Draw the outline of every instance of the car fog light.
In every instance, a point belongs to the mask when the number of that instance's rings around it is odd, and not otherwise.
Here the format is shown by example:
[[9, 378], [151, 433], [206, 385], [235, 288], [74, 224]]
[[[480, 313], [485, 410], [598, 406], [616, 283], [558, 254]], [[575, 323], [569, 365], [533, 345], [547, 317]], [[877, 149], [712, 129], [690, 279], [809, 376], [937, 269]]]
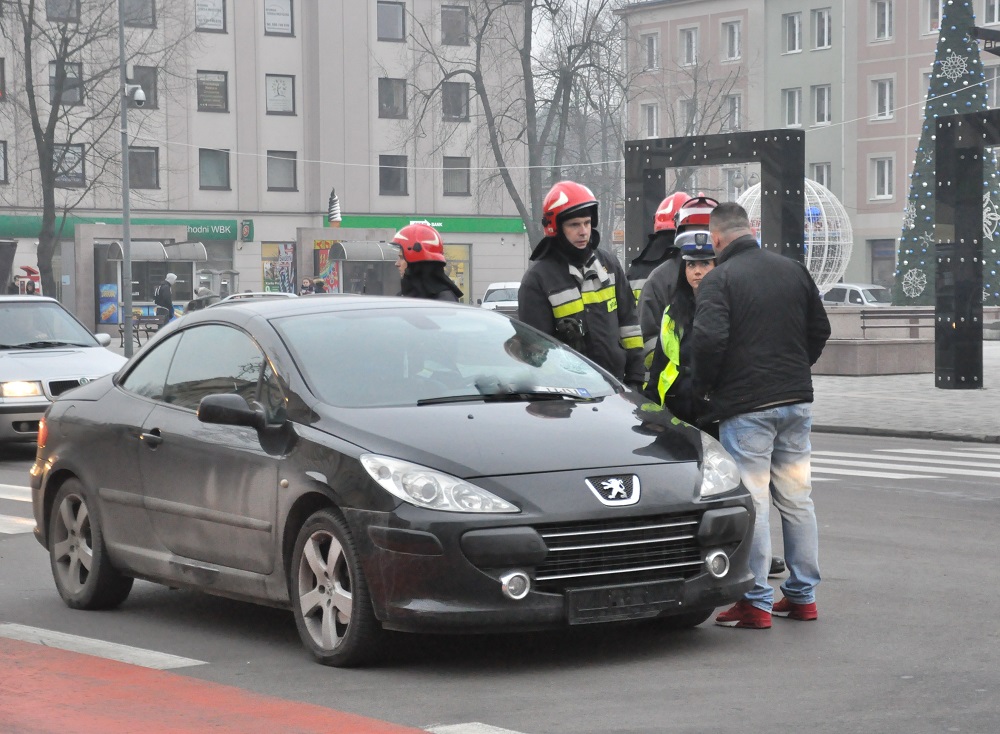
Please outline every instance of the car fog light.
[[504, 595], [513, 600], [520, 600], [527, 596], [530, 590], [530, 579], [527, 574], [522, 571], [511, 571], [500, 577], [502, 588]]
[[726, 576], [730, 568], [730, 562], [726, 553], [722, 551], [715, 551], [707, 555], [705, 561], [705, 565], [710, 574], [716, 578], [722, 578]]

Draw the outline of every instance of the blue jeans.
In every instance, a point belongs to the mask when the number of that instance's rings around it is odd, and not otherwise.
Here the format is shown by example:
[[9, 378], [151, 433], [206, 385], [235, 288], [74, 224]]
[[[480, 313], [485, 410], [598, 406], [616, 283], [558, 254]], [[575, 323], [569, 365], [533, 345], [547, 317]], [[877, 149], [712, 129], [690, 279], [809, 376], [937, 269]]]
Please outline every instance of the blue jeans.
[[792, 602], [802, 604], [815, 602], [815, 588], [820, 581], [818, 561], [818, 532], [813, 501], [811, 500], [810, 453], [811, 406], [808, 402], [768, 408], [722, 420], [720, 427], [720, 441], [737, 462], [743, 482], [753, 497], [756, 515], [749, 565], [755, 577], [755, 587], [744, 597], [758, 608], [769, 611], [773, 603], [774, 592], [767, 580], [771, 555], [770, 514], [771, 499], [781, 515], [785, 559], [790, 575], [781, 586], [782, 593]]

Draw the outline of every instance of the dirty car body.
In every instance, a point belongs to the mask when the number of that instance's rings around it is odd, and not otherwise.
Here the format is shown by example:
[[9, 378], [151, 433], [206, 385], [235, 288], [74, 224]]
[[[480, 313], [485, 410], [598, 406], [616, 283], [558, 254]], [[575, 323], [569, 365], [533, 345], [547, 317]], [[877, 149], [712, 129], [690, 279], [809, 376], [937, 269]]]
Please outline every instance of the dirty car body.
[[[106, 608], [123, 602], [135, 577], [291, 609], [304, 644], [321, 663], [359, 665], [377, 654], [382, 631], [510, 631], [658, 617], [679, 628], [700, 624], [715, 608], [738, 599], [754, 583], [747, 564], [754, 508], [731, 459], [715, 440], [643, 400], [572, 350], [523, 324], [483, 309], [414, 299], [347, 296], [248, 302], [194, 313], [158, 336], [118, 374], [79, 389], [51, 406], [31, 475], [37, 537], [49, 551], [56, 586], [70, 607]], [[90, 566], [83, 570], [67, 544], [81, 534], [87, 537]], [[85, 512], [89, 534], [72, 531]]]

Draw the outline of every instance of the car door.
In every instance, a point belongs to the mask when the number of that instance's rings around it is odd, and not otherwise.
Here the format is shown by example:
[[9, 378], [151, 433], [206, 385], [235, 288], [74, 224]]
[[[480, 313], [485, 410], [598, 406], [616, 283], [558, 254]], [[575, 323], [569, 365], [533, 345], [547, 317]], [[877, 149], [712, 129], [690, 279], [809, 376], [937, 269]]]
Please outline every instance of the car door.
[[832, 287], [823, 296], [824, 303], [842, 304], [846, 301], [847, 289], [842, 287]]
[[270, 405], [282, 402], [261, 393], [278, 388], [260, 346], [244, 332], [228, 325], [206, 324], [183, 330], [167, 376], [163, 397], [143, 423], [144, 451], [139, 452], [146, 509], [157, 537], [175, 554], [190, 559], [262, 574], [270, 573], [274, 565], [279, 456], [266, 453], [257, 432], [253, 428], [200, 423], [196, 411], [201, 398], [210, 394], [237, 393], [251, 401], [263, 400]]

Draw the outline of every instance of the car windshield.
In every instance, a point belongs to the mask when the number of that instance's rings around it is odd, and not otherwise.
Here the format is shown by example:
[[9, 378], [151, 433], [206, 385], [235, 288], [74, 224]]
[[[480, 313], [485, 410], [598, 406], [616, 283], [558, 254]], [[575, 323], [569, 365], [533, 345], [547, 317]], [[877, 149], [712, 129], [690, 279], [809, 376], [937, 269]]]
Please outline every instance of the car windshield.
[[42, 300], [32, 302], [22, 301], [0, 302], [0, 348], [42, 348], [72, 345], [92, 347], [99, 345], [93, 335], [77, 321], [58, 303]]
[[518, 293], [517, 289], [511, 288], [506, 288], [504, 289], [498, 289], [487, 293], [484, 299], [484, 302], [518, 301]]
[[868, 302], [879, 303], [892, 303], [891, 293], [887, 288], [878, 288], [864, 289], [865, 298]]
[[351, 408], [503, 400], [589, 400], [613, 394], [614, 387], [602, 374], [563, 344], [493, 312], [472, 309], [372, 308], [361, 310], [317, 313], [278, 318], [272, 322], [293, 355], [311, 389], [321, 400], [335, 406]]

